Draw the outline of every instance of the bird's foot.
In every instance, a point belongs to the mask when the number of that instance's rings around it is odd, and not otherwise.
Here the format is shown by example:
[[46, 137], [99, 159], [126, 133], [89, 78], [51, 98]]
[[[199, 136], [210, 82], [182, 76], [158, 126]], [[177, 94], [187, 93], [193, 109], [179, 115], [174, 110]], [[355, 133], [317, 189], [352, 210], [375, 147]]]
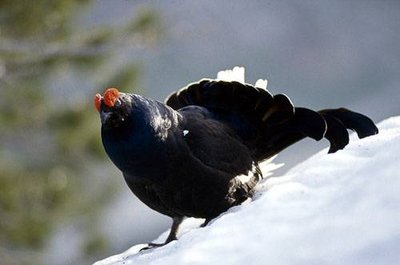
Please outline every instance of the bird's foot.
[[149, 243], [148, 246], [145, 247], [141, 249], [140, 250], [139, 252], [147, 250], [154, 249], [160, 247], [161, 247], [167, 244], [168, 243]]
[[212, 219], [207, 219], [204, 221], [205, 222], [200, 225], [201, 229], [202, 228], [208, 225], [210, 221], [211, 223]]
[[152, 249], [164, 246], [173, 241], [177, 240], [177, 234], [179, 226], [183, 220], [185, 218], [183, 217], [176, 217], [174, 218], [173, 219], [173, 224], [171, 228], [171, 230], [165, 242], [163, 243], [149, 243], [147, 247], [142, 248], [139, 252], [146, 250]]

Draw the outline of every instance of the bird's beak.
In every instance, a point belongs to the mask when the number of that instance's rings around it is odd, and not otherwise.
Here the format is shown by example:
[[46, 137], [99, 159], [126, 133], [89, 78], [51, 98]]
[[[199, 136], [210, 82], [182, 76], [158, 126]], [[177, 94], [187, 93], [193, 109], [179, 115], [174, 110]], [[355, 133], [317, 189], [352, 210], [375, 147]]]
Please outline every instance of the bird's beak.
[[112, 114], [111, 112], [107, 112], [101, 111], [100, 115], [101, 121], [102, 124], [106, 124], [108, 119], [110, 118]]

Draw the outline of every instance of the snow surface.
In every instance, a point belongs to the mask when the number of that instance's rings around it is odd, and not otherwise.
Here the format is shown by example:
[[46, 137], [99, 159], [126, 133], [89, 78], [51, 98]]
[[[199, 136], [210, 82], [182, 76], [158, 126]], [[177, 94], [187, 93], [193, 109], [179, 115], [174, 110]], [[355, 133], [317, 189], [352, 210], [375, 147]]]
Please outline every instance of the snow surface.
[[[161, 264], [165, 265], [188, 264], [317, 264], [400, 264], [400, 164], [397, 156], [400, 152], [400, 116], [385, 120], [379, 124], [380, 134], [360, 140], [353, 135], [350, 143], [345, 149], [334, 154], [326, 154], [327, 150], [322, 151], [292, 169], [282, 177], [271, 177], [265, 181], [255, 199], [231, 209], [214, 220], [205, 228], [197, 228], [203, 220], [187, 219], [184, 223], [178, 240], [160, 248], [138, 252], [144, 245], [137, 245], [120, 254], [95, 263], [97, 265]], [[157, 241], [161, 241], [167, 236], [165, 231]]]

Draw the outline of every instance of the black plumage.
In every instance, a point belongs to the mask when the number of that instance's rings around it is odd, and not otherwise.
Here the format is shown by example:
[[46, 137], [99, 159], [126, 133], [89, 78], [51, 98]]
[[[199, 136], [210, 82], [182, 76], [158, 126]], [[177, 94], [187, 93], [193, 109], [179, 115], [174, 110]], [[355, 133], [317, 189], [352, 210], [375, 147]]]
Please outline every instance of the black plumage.
[[173, 218], [173, 225], [166, 243], [174, 240], [180, 223], [184, 217], [206, 218], [206, 223], [231, 207], [241, 203], [253, 195], [255, 186], [263, 177], [257, 163], [275, 155], [285, 148], [306, 137], [320, 140], [325, 137], [330, 143], [330, 153], [344, 148], [349, 143], [348, 129], [355, 130], [360, 138], [375, 134], [379, 131], [372, 120], [361, 114], [343, 108], [322, 110], [317, 112], [304, 108], [294, 107], [289, 98], [283, 94], [271, 95], [267, 90], [242, 83], [211, 80], [206, 79], [192, 84], [174, 93], [167, 98], [165, 104], [138, 95], [121, 93], [115, 89], [107, 90], [103, 96], [96, 95], [96, 105], [100, 113], [102, 122], [102, 140], [106, 151], [113, 162], [122, 172], [129, 187], [136, 196], [151, 208]]

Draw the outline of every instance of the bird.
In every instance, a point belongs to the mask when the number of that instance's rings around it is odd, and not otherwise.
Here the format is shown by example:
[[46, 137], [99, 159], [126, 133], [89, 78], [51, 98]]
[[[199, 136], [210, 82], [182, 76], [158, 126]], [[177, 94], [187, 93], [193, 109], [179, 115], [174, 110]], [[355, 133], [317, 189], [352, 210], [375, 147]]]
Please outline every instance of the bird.
[[[94, 100], [95, 106], [100, 116], [102, 141], [105, 151], [111, 160], [121, 172], [130, 190], [145, 204], [152, 209], [172, 218], [171, 231], [163, 244], [150, 243], [142, 250], [162, 246], [177, 239], [180, 224], [187, 217], [204, 218], [204, 227], [212, 220], [232, 207], [252, 198], [263, 176], [259, 166], [260, 162], [271, 158], [287, 147], [307, 137], [318, 141], [324, 138], [330, 142], [328, 153], [333, 153], [344, 148], [349, 142], [349, 130], [354, 130], [360, 139], [378, 133], [378, 129], [370, 118], [362, 114], [345, 108], [325, 109], [316, 111], [303, 107], [295, 107], [291, 100], [284, 94], [272, 94], [266, 89], [267, 80], [258, 80], [254, 86], [244, 82], [244, 68], [236, 68], [219, 74], [217, 79], [204, 79], [190, 84], [174, 92], [166, 98], [164, 103], [140, 95], [120, 92], [117, 88], [107, 88], [103, 95], [96, 93]], [[238, 80], [228, 76], [237, 73], [243, 72], [243, 77]]]

